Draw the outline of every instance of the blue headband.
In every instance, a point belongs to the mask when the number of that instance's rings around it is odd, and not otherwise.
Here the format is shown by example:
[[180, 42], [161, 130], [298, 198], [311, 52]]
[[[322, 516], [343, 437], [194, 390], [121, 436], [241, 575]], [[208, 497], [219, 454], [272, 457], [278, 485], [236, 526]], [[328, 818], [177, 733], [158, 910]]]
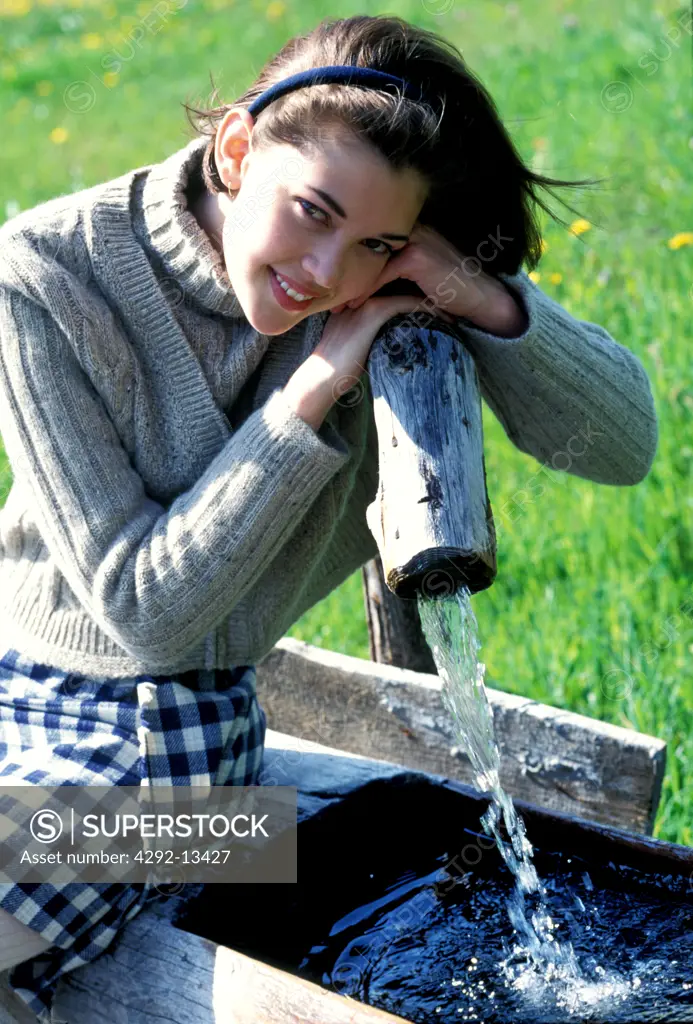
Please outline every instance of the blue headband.
[[420, 102], [423, 97], [423, 87], [413, 85], [404, 79], [375, 69], [346, 65], [333, 65], [323, 67], [313, 68], [296, 73], [269, 87], [253, 100], [247, 110], [254, 117], [271, 102], [286, 93], [303, 86], [313, 84], [345, 84], [382, 89], [386, 85], [393, 85], [400, 88], [407, 98]]

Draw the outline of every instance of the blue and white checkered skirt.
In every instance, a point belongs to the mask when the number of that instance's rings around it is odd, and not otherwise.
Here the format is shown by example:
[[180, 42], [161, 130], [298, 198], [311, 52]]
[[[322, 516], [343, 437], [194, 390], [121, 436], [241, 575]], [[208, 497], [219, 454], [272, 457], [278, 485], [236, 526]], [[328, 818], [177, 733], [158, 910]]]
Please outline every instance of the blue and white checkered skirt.
[[[258, 785], [266, 730], [266, 716], [257, 699], [255, 666], [239, 666], [227, 670], [189, 671], [172, 678], [145, 674], [124, 679], [86, 677], [37, 663], [10, 648], [0, 658], [0, 784], [73, 785]], [[11, 969], [9, 985], [41, 1020], [50, 1020], [55, 989], [62, 975], [97, 958], [146, 903], [163, 895], [150, 884], [69, 883], [62, 886], [48, 883], [0, 883], [0, 906], [53, 944], [47, 951]]]

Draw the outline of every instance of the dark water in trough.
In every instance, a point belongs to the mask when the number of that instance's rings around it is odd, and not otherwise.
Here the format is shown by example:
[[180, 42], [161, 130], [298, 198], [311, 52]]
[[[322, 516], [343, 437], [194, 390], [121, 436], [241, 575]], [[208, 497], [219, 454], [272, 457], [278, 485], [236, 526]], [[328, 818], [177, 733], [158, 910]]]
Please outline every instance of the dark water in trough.
[[453, 719], [458, 740], [470, 757], [481, 795], [451, 781], [439, 782], [415, 772], [369, 782], [298, 825], [298, 881], [296, 885], [210, 885], [180, 908], [179, 926], [418, 1024], [465, 1022], [496, 1024], [558, 1024], [562, 1022], [693, 1022], [693, 852], [559, 817], [526, 807], [521, 815], [499, 783], [500, 760], [483, 683], [484, 666], [477, 661], [478, 633], [467, 592], [451, 600], [419, 603], [422, 625], [444, 684], [443, 697]]
[[488, 802], [452, 781], [442, 784], [413, 773], [366, 784], [298, 825], [298, 882], [294, 885], [208, 884], [197, 898], [181, 904], [177, 925], [418, 1024], [469, 1021], [497, 1024], [544, 1024], [550, 1022], [693, 1022], [693, 850], [689, 865], [668, 861], [664, 855], [634, 852], [610, 836], [526, 810], [523, 815], [533, 839], [535, 863], [546, 888], [558, 938], [571, 941], [583, 975], [593, 987], [582, 987], [577, 1009], [570, 1010], [570, 994], [560, 989], [560, 999], [518, 959], [516, 973], [526, 987], [512, 987], [514, 933], [505, 906], [514, 889], [514, 878], [492, 841], [478, 828], [479, 817]]
[[[504, 907], [514, 884], [505, 866], [488, 864], [488, 871], [466, 872], [437, 887], [442, 895], [433, 894], [439, 867], [426, 875], [407, 873], [391, 880], [378, 899], [343, 916], [314, 944], [298, 965], [300, 973], [344, 993], [417, 1022], [473, 1021], [500, 1024], [511, 1021], [553, 1022], [574, 1019], [608, 1021], [693, 1020], [693, 908], [683, 886], [680, 901], [672, 900], [670, 887], [665, 881], [643, 880], [623, 871], [587, 870], [573, 859], [559, 856], [545, 859], [541, 871], [551, 896], [552, 913], [559, 937], [569, 938], [585, 981], [577, 991], [554, 990], [537, 974], [526, 971], [524, 957], [516, 962], [520, 988], [509, 987], [499, 974], [498, 963], [507, 959], [513, 944]], [[447, 857], [436, 858], [441, 868]]]

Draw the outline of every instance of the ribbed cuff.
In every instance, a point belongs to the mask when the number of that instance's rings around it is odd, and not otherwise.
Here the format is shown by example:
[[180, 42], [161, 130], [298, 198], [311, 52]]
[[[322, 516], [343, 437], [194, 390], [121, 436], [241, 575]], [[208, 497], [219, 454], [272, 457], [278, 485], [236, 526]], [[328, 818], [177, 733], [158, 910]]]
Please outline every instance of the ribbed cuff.
[[514, 275], [499, 273], [499, 278], [506, 286], [520, 308], [524, 310], [528, 321], [527, 326], [522, 333], [514, 337], [504, 337], [483, 329], [472, 321], [464, 317], [457, 318], [459, 325], [463, 328], [465, 335], [491, 346], [495, 343], [502, 347], [522, 345], [529, 337], [535, 333], [538, 323], [537, 301], [539, 297], [537, 287], [523, 270]]
[[297, 414], [288, 401], [282, 389], [277, 389], [271, 396], [262, 408], [263, 420], [277, 437], [292, 438], [304, 451], [309, 452], [322, 461], [326, 466], [336, 470], [347, 461], [350, 453], [346, 442], [330, 423], [325, 419], [317, 431]]

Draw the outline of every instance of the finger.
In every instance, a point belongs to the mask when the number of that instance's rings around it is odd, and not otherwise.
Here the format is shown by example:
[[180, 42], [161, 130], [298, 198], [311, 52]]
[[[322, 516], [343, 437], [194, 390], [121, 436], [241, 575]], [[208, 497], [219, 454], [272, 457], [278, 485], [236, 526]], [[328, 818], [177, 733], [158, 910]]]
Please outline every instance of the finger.
[[421, 304], [421, 299], [415, 296], [397, 295], [380, 297], [371, 301], [375, 302], [382, 303], [384, 309], [388, 311], [389, 315], [403, 314], [419, 312], [420, 313], [425, 311]]
[[390, 259], [368, 292], [365, 292], [346, 303], [349, 308], [356, 309], [360, 307], [366, 301], [373, 296], [384, 286], [392, 281], [402, 278], [408, 279], [402, 257], [399, 253]]
[[[422, 306], [422, 300], [415, 296], [392, 296], [390, 297], [383, 297], [383, 301], [392, 300], [391, 308], [393, 311], [392, 316], [396, 313], [429, 312], [426, 308]], [[451, 314], [441, 308], [436, 308], [435, 312], [431, 312], [430, 316], [441, 319], [445, 322], [455, 326], [456, 318]]]
[[371, 291], [372, 294], [377, 292], [384, 286], [392, 281], [402, 278], [412, 280], [408, 277], [407, 268], [403, 257], [404, 249], [389, 260], [378, 277]]

